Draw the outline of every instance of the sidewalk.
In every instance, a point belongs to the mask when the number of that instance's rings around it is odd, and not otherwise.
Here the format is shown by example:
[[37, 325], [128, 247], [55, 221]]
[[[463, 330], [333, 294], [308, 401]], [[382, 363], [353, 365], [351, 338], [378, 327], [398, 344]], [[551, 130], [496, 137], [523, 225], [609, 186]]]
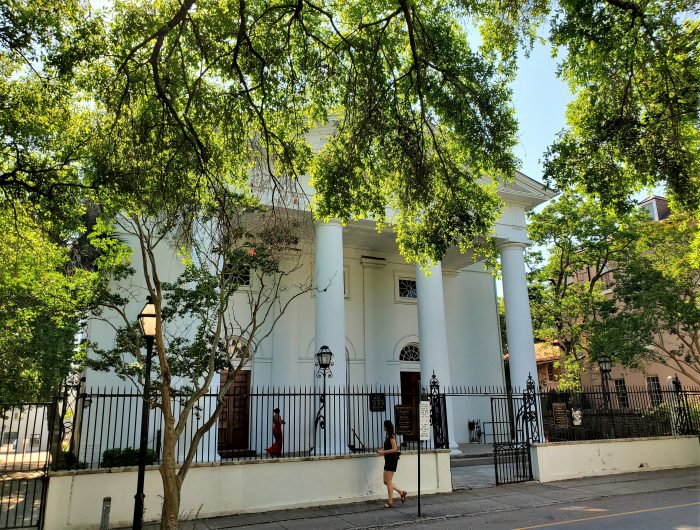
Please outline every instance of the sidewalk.
[[[586, 501], [599, 498], [693, 487], [700, 488], [700, 468], [685, 469], [638, 473], [579, 479], [543, 484], [532, 482], [501, 486], [486, 486], [460, 490], [452, 493], [426, 496], [422, 497], [422, 520], [454, 518], [467, 515], [500, 512], [571, 502]], [[181, 523], [181, 528], [189, 530], [244, 528], [248, 530], [339, 529], [355, 529], [398, 526], [417, 520], [417, 500], [413, 495], [403, 505], [396, 499], [394, 509], [385, 509], [382, 502], [374, 501], [351, 504], [229, 516]]]

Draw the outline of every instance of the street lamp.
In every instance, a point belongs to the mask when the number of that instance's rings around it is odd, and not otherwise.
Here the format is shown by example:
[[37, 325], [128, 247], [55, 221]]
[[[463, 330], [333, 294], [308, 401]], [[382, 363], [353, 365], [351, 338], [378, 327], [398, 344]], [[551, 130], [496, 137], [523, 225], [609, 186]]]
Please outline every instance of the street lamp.
[[146, 303], [138, 317], [142, 333], [146, 343], [146, 361], [144, 373], [144, 381], [139, 456], [137, 486], [134, 509], [132, 528], [136, 530], [141, 530], [144, 508], [144, 485], [149, 423], [149, 407], [148, 398], [150, 390], [151, 365], [154, 339], [156, 334], [156, 307], [149, 295]]
[[612, 414], [609, 384], [610, 375], [612, 370], [612, 361], [610, 357], [606, 355], [599, 357], [598, 362], [603, 386], [604, 400], [604, 406], [605, 410], [610, 416], [613, 438], [615, 438], [615, 431], [614, 418]]
[[323, 430], [324, 452], [324, 457], [327, 453], [327, 439], [325, 414], [326, 394], [326, 378], [332, 378], [332, 373], [330, 367], [334, 365], [332, 361], [333, 355], [332, 351], [328, 347], [324, 345], [319, 350], [316, 355], [316, 361], [315, 365], [319, 367], [316, 377], [319, 378], [323, 377], [323, 393], [319, 400], [321, 404], [315, 420], [315, 427], [314, 432], [319, 427]]
[[604, 395], [604, 405], [606, 410], [608, 410], [610, 404], [609, 385], [609, 379], [612, 368], [612, 359], [607, 355], [601, 356], [598, 360], [599, 370], [600, 368], [603, 389]]

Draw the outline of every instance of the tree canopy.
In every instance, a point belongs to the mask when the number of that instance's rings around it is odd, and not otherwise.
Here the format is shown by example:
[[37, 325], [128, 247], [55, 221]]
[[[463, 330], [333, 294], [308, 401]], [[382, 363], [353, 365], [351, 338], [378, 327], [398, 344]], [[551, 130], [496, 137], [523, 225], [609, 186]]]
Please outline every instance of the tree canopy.
[[562, 358], [568, 369], [562, 376], [564, 384], [577, 385], [578, 368], [589, 361], [590, 337], [593, 326], [615, 306], [606, 293], [623, 257], [633, 249], [640, 226], [644, 223], [645, 213], [637, 211], [621, 215], [616, 213], [613, 208], [603, 206], [599, 200], [574, 194], [565, 194], [550, 203], [541, 212], [530, 215], [529, 237], [548, 253], [545, 259], [540, 252], [529, 253], [528, 259], [531, 269], [528, 278], [534, 334], [538, 340], [556, 341], [562, 352]]
[[21, 210], [16, 210], [14, 215], [7, 211], [0, 210], [0, 403], [7, 403], [50, 399], [61, 387], [73, 364], [79, 364], [83, 361], [85, 352], [82, 346], [74, 343], [85, 309], [93, 300], [94, 289], [98, 282], [98, 273], [74, 266], [68, 248], [50, 239], [34, 226], [31, 217]]
[[614, 278], [614, 305], [601, 323], [594, 326], [591, 344], [593, 355], [607, 355], [625, 366], [639, 367], [650, 361], [666, 364], [700, 385], [700, 231], [697, 218], [681, 214], [674, 214], [665, 221], [645, 225], [634, 247], [619, 259], [619, 266]]
[[677, 209], [700, 210], [700, 49], [700, 9], [695, 1], [677, 0], [622, 1], [618, 0], [561, 0], [554, 5], [549, 40], [561, 56], [559, 74], [569, 85], [575, 96], [567, 111], [567, 127], [551, 145], [544, 157], [546, 179], [564, 189], [576, 185], [619, 209], [629, 206], [632, 194], [643, 187], [664, 184]]

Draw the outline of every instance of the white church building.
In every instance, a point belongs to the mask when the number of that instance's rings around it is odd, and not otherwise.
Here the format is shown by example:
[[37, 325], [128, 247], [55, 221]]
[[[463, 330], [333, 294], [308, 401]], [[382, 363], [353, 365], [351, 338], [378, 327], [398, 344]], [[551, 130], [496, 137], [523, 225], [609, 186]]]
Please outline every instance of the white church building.
[[[399, 253], [391, 230], [377, 233], [373, 221], [361, 220], [343, 226], [340, 222], [314, 223], [313, 251], [305, 266], [317, 285], [329, 285], [326, 289], [306, 293], [295, 300], [276, 325], [271, 335], [257, 345], [255, 357], [241, 374], [236, 386], [251, 387], [314, 386], [316, 379], [315, 355], [321, 346], [328, 346], [334, 354], [333, 376], [328, 385], [394, 385], [402, 389], [415, 389], [418, 377], [426, 386], [434, 371], [441, 385], [506, 386], [500, 336], [496, 279], [482, 266], [453, 248], [426, 274], [415, 264], [407, 264]], [[537, 375], [523, 251], [528, 246], [526, 212], [553, 197], [553, 191], [518, 171], [513, 180], [497, 190], [505, 203], [503, 214], [495, 226], [495, 236], [502, 266], [502, 287], [505, 303], [512, 386], [524, 386], [529, 374]], [[451, 448], [467, 440], [467, 419], [486, 416], [489, 412], [462, 409], [470, 405], [463, 401], [447, 404]], [[85, 374], [87, 388], [118, 386], [125, 384], [111, 373], [89, 371]], [[89, 323], [87, 333], [90, 340], [106, 345], [114, 338], [113, 329], [98, 321]], [[133, 302], [133, 314], [137, 315], [146, 295]], [[179, 268], [173, 255], [173, 271]]]

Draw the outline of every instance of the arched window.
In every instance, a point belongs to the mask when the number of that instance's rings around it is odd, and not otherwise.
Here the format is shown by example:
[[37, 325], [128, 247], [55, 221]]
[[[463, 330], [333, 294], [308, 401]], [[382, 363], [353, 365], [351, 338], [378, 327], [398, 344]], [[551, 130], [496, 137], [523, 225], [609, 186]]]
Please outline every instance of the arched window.
[[238, 359], [247, 358], [249, 357], [249, 351], [248, 344], [244, 340], [239, 337], [233, 337], [228, 340], [227, 352], [229, 357]]
[[419, 344], [414, 342], [415, 343], [410, 343], [403, 347], [400, 352], [399, 359], [400, 361], [415, 362], [420, 362], [420, 353]]

